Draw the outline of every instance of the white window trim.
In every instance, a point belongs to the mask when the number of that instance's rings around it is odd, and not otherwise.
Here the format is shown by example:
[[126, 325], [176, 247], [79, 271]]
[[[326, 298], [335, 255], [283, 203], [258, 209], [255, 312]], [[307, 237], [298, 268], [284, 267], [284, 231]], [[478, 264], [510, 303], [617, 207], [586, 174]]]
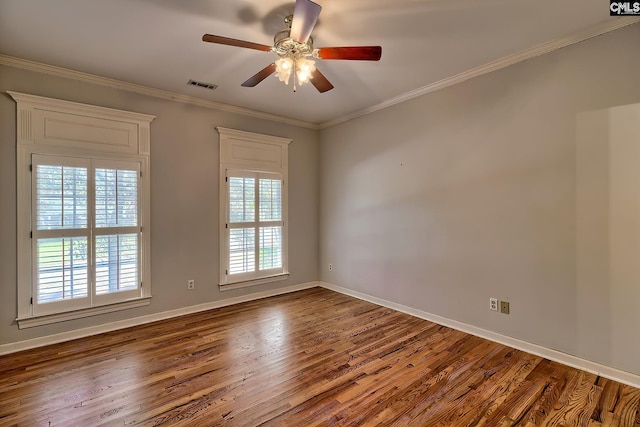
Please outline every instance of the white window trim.
[[[219, 127], [217, 127], [220, 137], [219, 205], [220, 275], [219, 290], [229, 290], [285, 280], [289, 277], [288, 262], [288, 145], [293, 140], [284, 138]], [[283, 223], [282, 236], [282, 271], [275, 274], [268, 269], [263, 275], [255, 274], [248, 278], [233, 278], [227, 275], [228, 265], [227, 218], [228, 186], [226, 180], [228, 171], [240, 171], [258, 173], [278, 174], [283, 180], [282, 193], [282, 219]]]
[[[65, 101], [9, 91], [8, 94], [17, 102], [17, 256], [18, 260], [17, 283], [17, 322], [19, 328], [25, 328], [101, 314], [150, 304], [151, 292], [150, 241], [150, 124], [155, 116]], [[119, 302], [64, 312], [34, 315], [31, 302], [33, 277], [32, 240], [31, 236], [32, 188], [31, 159], [34, 154], [69, 157], [77, 156], [109, 161], [134, 161], [140, 163], [140, 224], [142, 232], [140, 246], [140, 279], [142, 283], [139, 296]]]

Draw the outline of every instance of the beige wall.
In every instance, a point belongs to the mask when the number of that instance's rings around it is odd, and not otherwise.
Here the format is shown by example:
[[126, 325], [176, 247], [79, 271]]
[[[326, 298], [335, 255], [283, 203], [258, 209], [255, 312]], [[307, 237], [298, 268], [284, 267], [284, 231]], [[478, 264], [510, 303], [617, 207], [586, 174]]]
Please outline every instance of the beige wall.
[[[0, 345], [33, 338], [233, 297], [317, 280], [318, 232], [318, 135], [316, 131], [150, 97], [4, 66], [0, 66]], [[153, 298], [150, 306], [20, 331], [14, 321], [16, 314], [16, 147], [16, 103], [6, 94], [8, 90], [144, 113], [157, 116], [151, 126], [151, 180], [152, 284]], [[280, 136], [294, 139], [289, 148], [289, 251], [290, 277], [287, 281], [240, 290], [220, 292], [217, 287], [219, 275], [218, 234], [218, 135], [216, 126]], [[186, 279], [196, 279], [196, 289], [190, 292], [186, 289]]]
[[[634, 25], [322, 131], [320, 142], [320, 280], [631, 372], [640, 375], [640, 351], [637, 330], [640, 320], [640, 252], [640, 206], [640, 154], [640, 127], [629, 123], [640, 116], [620, 106], [640, 103], [640, 57], [637, 53], [640, 25]], [[505, 316], [488, 310], [488, 297], [511, 301], [511, 315]], [[586, 113], [599, 110], [608, 112], [594, 131], [581, 128]], [[586, 134], [594, 140], [592, 153], [582, 151], [580, 139]]]

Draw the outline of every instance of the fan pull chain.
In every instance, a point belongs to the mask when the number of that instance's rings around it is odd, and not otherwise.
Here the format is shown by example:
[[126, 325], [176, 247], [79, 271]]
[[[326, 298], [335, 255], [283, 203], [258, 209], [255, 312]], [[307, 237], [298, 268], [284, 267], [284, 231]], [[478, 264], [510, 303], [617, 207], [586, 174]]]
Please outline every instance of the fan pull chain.
[[292, 69], [293, 75], [293, 92], [295, 93], [297, 90], [296, 84], [297, 72], [297, 61], [295, 57], [293, 59], [293, 71]]

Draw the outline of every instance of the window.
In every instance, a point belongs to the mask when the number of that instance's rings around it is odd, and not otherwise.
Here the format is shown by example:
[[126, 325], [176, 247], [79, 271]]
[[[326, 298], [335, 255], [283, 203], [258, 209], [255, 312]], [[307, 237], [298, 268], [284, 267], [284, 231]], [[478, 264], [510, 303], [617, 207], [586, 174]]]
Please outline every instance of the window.
[[34, 255], [33, 310], [34, 315], [54, 313], [71, 309], [87, 308], [92, 306], [136, 297], [139, 293], [140, 262], [139, 253], [141, 234], [139, 212], [139, 186], [140, 164], [135, 162], [118, 162], [98, 161], [86, 158], [60, 157], [32, 154], [32, 196], [33, 200], [32, 233], [32, 251]]
[[228, 220], [227, 224], [229, 260], [228, 275], [238, 279], [246, 274], [245, 278], [254, 278], [263, 275], [282, 273], [282, 232], [283, 228], [282, 211], [282, 177], [277, 175], [235, 172], [228, 172], [227, 176], [228, 192]]
[[10, 93], [18, 104], [18, 326], [23, 328], [149, 304], [150, 291], [149, 232], [149, 198], [148, 155], [148, 128], [152, 117], [15, 93]]
[[227, 129], [217, 128], [221, 135], [221, 237], [221, 289], [229, 289], [288, 278], [287, 257], [287, 227], [286, 218], [287, 170], [286, 163], [287, 155], [286, 148], [290, 140]]

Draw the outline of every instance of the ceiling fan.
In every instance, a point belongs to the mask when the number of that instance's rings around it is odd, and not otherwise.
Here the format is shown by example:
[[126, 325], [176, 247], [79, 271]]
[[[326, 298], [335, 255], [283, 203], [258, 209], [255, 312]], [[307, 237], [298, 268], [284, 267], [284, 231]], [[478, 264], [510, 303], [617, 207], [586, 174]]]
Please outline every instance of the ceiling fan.
[[311, 34], [318, 19], [322, 7], [310, 0], [296, 0], [294, 14], [284, 18], [287, 28], [275, 34], [273, 46], [256, 43], [220, 36], [206, 34], [202, 37], [202, 41], [220, 44], [276, 53], [280, 58], [263, 69], [241, 84], [245, 87], [253, 87], [274, 73], [282, 81], [287, 84], [293, 75], [293, 90], [296, 91], [298, 85], [310, 81], [317, 90], [322, 93], [335, 88], [315, 66], [315, 61], [308, 58], [328, 60], [354, 60], [377, 61], [381, 58], [382, 48], [378, 46], [332, 47], [314, 48]]

